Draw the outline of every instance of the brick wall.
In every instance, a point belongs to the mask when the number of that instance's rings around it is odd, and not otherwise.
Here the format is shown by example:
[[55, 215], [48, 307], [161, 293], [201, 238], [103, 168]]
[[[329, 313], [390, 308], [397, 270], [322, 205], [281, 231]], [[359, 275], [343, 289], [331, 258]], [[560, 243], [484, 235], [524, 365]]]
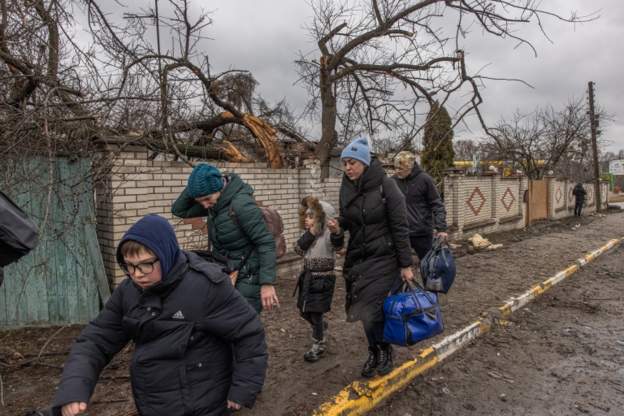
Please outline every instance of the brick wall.
[[496, 200], [497, 206], [496, 217], [503, 220], [503, 224], [508, 219], [517, 217], [522, 215], [522, 209], [523, 193], [521, 179], [517, 178], [495, 178], [496, 188]]
[[[170, 210], [172, 204], [185, 187], [191, 167], [181, 161], [163, 160], [148, 160], [148, 152], [143, 148], [138, 147], [115, 151], [115, 158], [108, 154], [112, 166], [111, 173], [96, 184], [97, 231], [107, 273], [112, 282], [117, 283], [124, 277], [115, 260], [115, 247], [125, 231], [140, 218], [149, 213], [157, 213], [169, 219], [174, 226], [180, 243], [184, 249], [206, 248], [207, 239], [204, 219], [183, 220], [172, 216]], [[529, 182], [526, 177], [503, 178], [496, 176], [473, 176], [451, 175], [445, 178], [445, 204], [447, 212], [447, 221], [455, 238], [462, 238], [477, 232], [485, 233], [525, 227], [525, 207], [523, 198]], [[340, 170], [332, 169], [330, 179], [319, 181], [320, 171], [317, 161], [304, 161], [303, 167], [290, 169], [268, 169], [264, 163], [232, 163], [210, 161], [224, 172], [235, 172], [255, 189], [255, 197], [259, 202], [277, 208], [284, 221], [287, 243], [290, 250], [301, 233], [298, 224], [298, 208], [300, 200], [307, 195], [314, 195], [332, 204], [337, 210], [339, 188], [342, 176]], [[571, 193], [575, 184], [562, 180], [551, 179], [549, 185], [549, 218], [562, 218], [573, 214], [574, 199]], [[277, 272], [281, 275], [292, 275], [298, 266], [297, 262], [281, 265]], [[588, 191], [588, 212], [595, 210], [593, 185], [585, 184]], [[603, 200], [607, 201], [607, 183], [603, 187]]]
[[528, 183], [523, 177], [503, 178], [496, 176], [473, 176], [451, 175], [445, 178], [447, 221], [456, 239], [476, 232], [484, 233], [524, 227], [522, 198]]
[[451, 175], [445, 178], [445, 187], [446, 191], [445, 202], [447, 213], [447, 221], [450, 226], [455, 238], [461, 238], [465, 234], [484, 233], [501, 230], [521, 227], [523, 210], [522, 203], [523, 191], [526, 187], [523, 178], [502, 178], [498, 176], [473, 176]]
[[[524, 228], [526, 223], [526, 204], [524, 200], [524, 195], [530, 181], [525, 177], [504, 178], [497, 176], [473, 176], [451, 175], [445, 178], [447, 221], [455, 238], [464, 238], [478, 232], [484, 234], [492, 232]], [[573, 215], [574, 203], [574, 197], [572, 193], [575, 183], [562, 179], [548, 178], [548, 194], [546, 203], [548, 204], [548, 219], [560, 219]], [[585, 213], [595, 212], [595, 195], [593, 183], [584, 184], [587, 194]], [[602, 200], [606, 205], [608, 184], [601, 183]]]
[[[563, 179], [549, 178], [549, 219], [558, 219], [573, 215], [575, 200], [573, 193], [572, 193], [576, 183]], [[586, 191], [586, 204], [583, 212], [588, 213], [595, 212], [596, 208], [595, 199], [594, 183], [585, 183], [583, 185]], [[601, 182], [601, 198], [604, 209], [608, 200], [608, 182]]]
[[[549, 178], [549, 219], [558, 219], [573, 215], [575, 200], [573, 193], [572, 193], [576, 183], [563, 179]], [[594, 184], [592, 183], [583, 184], [586, 191], [586, 204], [584, 210], [585, 213], [591, 213], [596, 211]], [[601, 197], [603, 204], [607, 204], [608, 192], [608, 183], [602, 181], [601, 186]]]
[[[142, 216], [152, 213], [159, 214], [169, 219], [174, 226], [180, 245], [186, 249], [206, 248], [205, 219], [185, 220], [174, 217], [171, 213], [171, 205], [183, 190], [192, 168], [183, 162], [167, 160], [148, 160], [147, 150], [140, 148], [131, 148], [115, 154], [110, 175], [99, 183], [96, 188], [97, 231], [104, 259], [107, 274], [114, 284], [118, 283], [124, 276], [117, 266], [114, 255], [115, 247], [125, 231]], [[288, 247], [291, 248], [300, 234], [298, 222], [298, 204], [305, 195], [314, 195], [333, 204], [337, 208], [339, 187], [341, 178], [336, 173], [324, 182], [319, 181], [319, 165], [313, 161], [307, 161], [302, 168], [292, 169], [268, 169], [264, 163], [233, 163], [210, 161], [224, 172], [234, 172], [254, 188], [256, 200], [264, 204], [276, 207], [283, 219]]]
[[[569, 188], [575, 185], [566, 180], [559, 180], [552, 177], [549, 182], [549, 199], [548, 216], [552, 219], [560, 219], [569, 216], [568, 208], [569, 206], [569, 198], [565, 196], [570, 192], [571, 196], [571, 189]], [[574, 201], [572, 197], [572, 209], [574, 205]]]
[[[586, 191], [585, 207], [583, 211], [585, 213], [596, 212], [596, 200], [595, 183], [584, 183], [583, 186]], [[573, 189], [576, 184], [575, 182], [565, 181], [558, 181], [561, 182], [565, 182], [565, 187], [567, 196], [566, 200], [568, 215], [572, 215], [574, 209], [575, 201], [574, 195], [572, 193]], [[600, 182], [601, 190], [601, 208], [604, 209], [608, 202], [608, 182]], [[555, 218], [560, 218], [560, 216], [555, 216]]]
[[477, 223], [489, 220], [494, 217], [492, 208], [495, 195], [492, 190], [490, 177], [471, 177], [465, 179], [460, 196], [460, 211], [464, 218], [464, 227]]
[[595, 185], [593, 184], [583, 184], [583, 186], [586, 192], [586, 197], [585, 202], [587, 207], [589, 208], [593, 207], [595, 208], [596, 201], [595, 200], [596, 193], [595, 192]]

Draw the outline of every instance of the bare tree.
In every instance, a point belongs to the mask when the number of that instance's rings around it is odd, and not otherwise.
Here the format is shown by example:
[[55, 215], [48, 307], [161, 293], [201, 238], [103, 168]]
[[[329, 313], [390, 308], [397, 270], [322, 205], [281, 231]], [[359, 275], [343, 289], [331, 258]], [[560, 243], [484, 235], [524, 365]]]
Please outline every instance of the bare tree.
[[[46, 155], [49, 159], [60, 154], [76, 157], [93, 157], [100, 141], [127, 144], [139, 142], [150, 146], [155, 152], [170, 152], [185, 160], [188, 155], [235, 160], [252, 160], [255, 155], [244, 154], [248, 150], [264, 153], [272, 166], [278, 167], [283, 164], [280, 145], [276, 139], [285, 137], [308, 146], [284, 102], [272, 106], [255, 93], [257, 83], [250, 72], [236, 69], [213, 73], [208, 57], [198, 51], [198, 43], [203, 37], [203, 30], [212, 23], [207, 13], [191, 14], [188, 0], [156, 0], [149, 9], [112, 17], [109, 3], [92, 0], [71, 1], [67, 0], [0, 0], [0, 69], [2, 102], [0, 106], [0, 149], [5, 187], [21, 181], [16, 168], [24, 165], [20, 160], [31, 155]], [[78, 23], [88, 25], [91, 39], [76, 36]], [[86, 21], [75, 22], [74, 15], [86, 17]], [[32, 176], [26, 171], [20, 177]]]
[[469, 139], [463, 139], [454, 141], [453, 146], [456, 160], [472, 160], [474, 154], [475, 154], [481, 151], [479, 144], [473, 140]]
[[617, 154], [613, 152], [609, 151], [607, 151], [605, 152], [600, 154], [599, 159], [600, 162], [603, 163], [607, 163], [613, 160], [617, 160], [618, 158]]
[[519, 166], [531, 179], [540, 179], [547, 171], [552, 171], [564, 176], [576, 179], [581, 179], [590, 174], [588, 167], [591, 163], [590, 146], [590, 127], [585, 105], [581, 100], [567, 104], [562, 110], [556, 110], [552, 107], [540, 108], [529, 114], [516, 113], [511, 120], [501, 120], [496, 127], [491, 128], [490, 145], [497, 149], [501, 156]]
[[[299, 129], [282, 119], [279, 127], [271, 124], [268, 119], [257, 115], [255, 110], [275, 116], [279, 113], [284, 113], [285, 103], [279, 103], [273, 108], [255, 94], [256, 81], [249, 71], [233, 69], [215, 73], [208, 57], [198, 49], [198, 42], [204, 37], [203, 30], [212, 23], [209, 15], [204, 12], [191, 16], [188, 0], [154, 1], [154, 7], [126, 14], [124, 25], [116, 25], [108, 19], [106, 12], [96, 0], [83, 0], [86, 4], [92, 33], [96, 34], [96, 41], [106, 59], [107, 66], [118, 70], [120, 75], [115, 81], [118, 95], [140, 95], [138, 100], [116, 100], [111, 103], [110, 113], [116, 121], [114, 126], [125, 126], [138, 132], [142, 139], [156, 150], [172, 152], [181, 158], [191, 155], [209, 157], [222, 155], [231, 160], [244, 161], [252, 160], [233, 142], [254, 139], [264, 151], [271, 166], [277, 168], [283, 165], [282, 155], [277, 141], [279, 133], [299, 139]], [[172, 40], [165, 43], [165, 32]]]
[[85, 74], [94, 73], [93, 58], [80, 49], [73, 41], [71, 3], [63, 0], [46, 1], [42, 0], [23, 1], [15, 0], [0, 0], [0, 97], [0, 154], [3, 186], [7, 189], [14, 188], [25, 180], [36, 180], [38, 176], [28, 171], [28, 165], [23, 163], [24, 158], [35, 156], [48, 158], [48, 179], [53, 181], [52, 159], [60, 154], [88, 157], [93, 149], [90, 139], [98, 127], [92, 111], [92, 97], [85, 83]]
[[464, 97], [453, 119], [455, 126], [468, 112], [475, 111], [484, 128], [485, 124], [478, 109], [482, 101], [478, 87], [488, 77], [469, 73], [461, 43], [471, 28], [533, 48], [530, 42], [517, 34], [519, 26], [534, 22], [543, 32], [543, 19], [548, 17], [569, 22], [587, 21], [572, 13], [567, 19], [552, 11], [543, 9], [534, 0], [428, 0], [424, 1], [386, 0], [315, 0], [313, 4], [314, 18], [309, 29], [319, 48], [320, 56], [301, 55], [297, 62], [301, 79], [307, 87], [312, 98], [308, 109], [321, 115], [321, 137], [316, 150], [317, 158], [326, 163], [331, 150], [339, 140], [344, 141], [357, 131], [366, 130], [372, 135], [386, 133], [402, 140], [405, 148], [420, 133], [430, 106], [436, 101], [443, 107], [451, 96]]

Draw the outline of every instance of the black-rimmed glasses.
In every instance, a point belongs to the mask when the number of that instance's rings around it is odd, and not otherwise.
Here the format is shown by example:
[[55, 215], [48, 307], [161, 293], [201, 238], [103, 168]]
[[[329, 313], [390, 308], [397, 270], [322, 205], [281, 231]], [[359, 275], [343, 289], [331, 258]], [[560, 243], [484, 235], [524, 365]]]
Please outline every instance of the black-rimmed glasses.
[[134, 274], [138, 270], [143, 274], [148, 274], [152, 272], [154, 268], [155, 263], [159, 262], [159, 258], [151, 261], [145, 261], [137, 264], [127, 263], [123, 263], [119, 266], [128, 274]]

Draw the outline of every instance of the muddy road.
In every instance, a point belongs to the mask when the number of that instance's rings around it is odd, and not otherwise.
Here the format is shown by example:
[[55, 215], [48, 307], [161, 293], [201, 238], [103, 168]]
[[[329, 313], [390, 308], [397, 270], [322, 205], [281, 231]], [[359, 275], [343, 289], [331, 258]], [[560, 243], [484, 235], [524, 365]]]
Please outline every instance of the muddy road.
[[496, 329], [438, 368], [414, 381], [409, 387], [372, 413], [376, 415], [420, 416], [495, 415], [505, 416], [588, 415], [624, 415], [624, 273], [624, 246], [620, 246], [561, 284], [513, 316], [508, 326]]
[[[604, 217], [598, 216], [543, 223], [524, 231], [511, 232], [491, 236], [492, 241], [505, 244], [500, 250], [466, 255], [463, 248], [458, 249], [458, 275], [453, 290], [443, 301], [446, 335], [470, 323], [483, 311], [521, 292], [570, 264], [584, 252], [597, 248], [612, 238], [624, 236], [624, 213], [615, 213]], [[313, 365], [302, 360], [310, 341], [310, 329], [298, 315], [292, 295], [295, 276], [282, 276], [278, 288], [282, 305], [279, 310], [263, 314], [270, 351], [270, 365], [265, 388], [254, 409], [241, 411], [240, 415], [307, 415], [347, 384], [358, 378], [361, 366], [367, 355], [366, 342], [360, 324], [346, 324], [343, 308], [344, 290], [339, 278], [332, 310], [329, 314], [329, 345], [326, 357]], [[0, 407], [0, 415], [19, 415], [30, 409], [45, 406], [52, 398], [64, 358], [80, 327], [63, 328], [27, 329], [0, 332], [0, 369], [4, 406]], [[429, 375], [414, 384], [403, 396], [411, 398], [404, 403], [395, 400], [378, 412], [388, 415], [427, 414], [478, 414], [470, 408], [479, 409], [482, 415], [490, 413], [475, 400], [462, 402], [458, 408], [451, 407], [452, 398], [464, 389], [468, 392], [474, 387], [467, 372], [487, 367], [485, 362], [471, 370], [470, 362], [457, 357], [440, 368], [443, 383], [451, 383], [448, 378], [463, 374], [460, 384], [449, 387], [432, 380]], [[115, 358], [103, 374], [92, 401], [89, 414], [109, 416], [126, 415], [133, 411], [134, 405], [130, 394], [127, 365], [131, 352], [131, 345]], [[488, 370], [504, 378], [485, 375], [512, 391], [520, 382], [509, 383], [503, 379], [509, 374], [505, 364], [510, 358], [502, 347]], [[514, 332], [523, 328], [538, 341], [547, 328], [535, 327], [530, 319], [525, 327], [515, 323], [500, 332], [505, 335], [531, 339], [530, 335]], [[560, 318], [563, 325], [573, 325], [582, 301], [562, 294], [552, 302], [561, 302], [561, 310], [572, 310], [572, 315]], [[501, 390], [498, 394], [491, 392], [477, 397], [511, 406], [511, 394]], [[395, 361], [399, 363], [413, 356], [429, 342], [415, 347], [396, 349]], [[600, 297], [617, 297], [622, 291], [622, 281], [612, 277], [614, 294], [605, 294], [599, 287]], [[499, 333], [487, 337], [470, 348], [471, 353], [478, 350], [476, 346], [497, 342]], [[543, 380], [527, 374], [527, 381], [535, 380], [535, 392], [546, 394], [552, 390], [539, 387]], [[608, 256], [619, 259], [621, 277], [622, 248]], [[577, 373], [561, 371], [561, 377], [573, 378]], [[579, 274], [561, 285], [580, 281]], [[609, 324], [596, 314], [603, 328]], [[580, 355], [583, 347], [569, 347]], [[443, 407], [434, 407], [433, 402], [445, 402]], [[539, 315], [531, 304], [529, 314]], [[494, 407], [492, 414], [517, 414], [500, 412]], [[588, 405], [589, 414], [594, 414], [595, 409]], [[503, 392], [507, 403], [498, 398]], [[583, 338], [584, 331], [574, 333]], [[595, 264], [600, 268], [603, 257]], [[444, 375], [444, 371], [458, 372]], [[624, 337], [621, 330], [618, 340]], [[572, 229], [579, 222], [581, 227]]]

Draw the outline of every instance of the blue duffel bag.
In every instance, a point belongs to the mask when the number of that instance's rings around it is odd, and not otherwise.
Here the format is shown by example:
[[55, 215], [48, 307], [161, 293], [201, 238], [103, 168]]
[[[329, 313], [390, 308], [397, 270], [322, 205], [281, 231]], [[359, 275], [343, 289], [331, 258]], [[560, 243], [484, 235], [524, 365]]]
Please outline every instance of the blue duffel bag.
[[433, 247], [420, 262], [420, 270], [423, 281], [424, 287], [427, 291], [436, 292], [447, 293], [452, 285], [454, 281], [456, 273], [456, 268], [454, 258], [447, 244], [439, 239], [436, 238], [433, 243]]
[[422, 340], [435, 336], [443, 331], [443, 325], [440, 307], [435, 293], [428, 292], [417, 286], [413, 286], [406, 291], [404, 286], [403, 291], [389, 296], [384, 300], [384, 341], [393, 344], [403, 346], [413, 345]]

